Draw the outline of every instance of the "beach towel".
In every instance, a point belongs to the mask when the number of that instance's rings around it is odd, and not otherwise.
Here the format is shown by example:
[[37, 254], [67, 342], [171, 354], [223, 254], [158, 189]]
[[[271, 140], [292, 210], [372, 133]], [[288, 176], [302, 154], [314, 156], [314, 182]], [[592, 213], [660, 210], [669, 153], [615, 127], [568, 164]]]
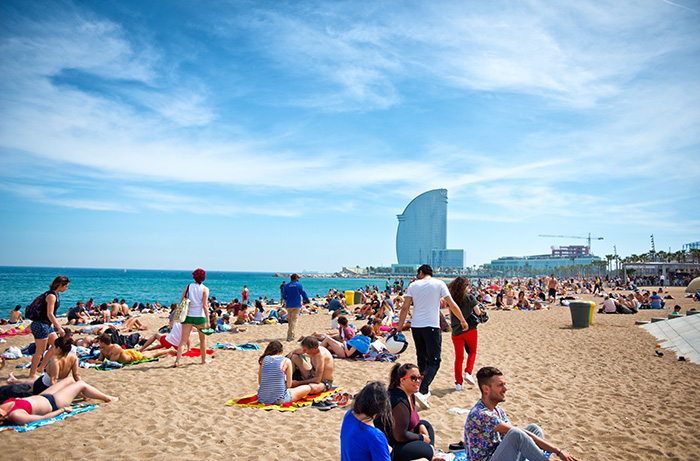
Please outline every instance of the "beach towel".
[[257, 399], [257, 394], [250, 395], [242, 398], [229, 400], [224, 404], [227, 406], [236, 406], [256, 408], [267, 410], [290, 411], [294, 411], [299, 408], [310, 405], [315, 401], [322, 400], [341, 389], [340, 387], [334, 387], [329, 390], [318, 394], [311, 394], [295, 402], [290, 402], [279, 405], [267, 404], [260, 403]]
[[257, 344], [251, 343], [242, 343], [244, 344], [240, 344], [236, 347], [240, 350], [248, 350], [246, 351], [255, 350], [259, 350], [259, 346]]
[[[197, 357], [201, 356], [201, 353], [199, 348], [193, 348], [188, 351], [183, 353], [182, 355], [188, 357]], [[206, 352], [209, 355], [213, 354], [215, 350], [211, 349], [207, 349]]]
[[381, 353], [376, 355], [372, 354], [361, 355], [356, 357], [345, 357], [341, 358], [334, 355], [334, 358], [338, 359], [342, 359], [354, 361], [364, 361], [373, 362], [377, 361], [382, 362], [395, 362], [399, 357], [399, 355], [394, 355], [387, 351]]
[[12, 329], [5, 331], [4, 332], [0, 334], [0, 337], [15, 336], [23, 335], [27, 335], [31, 334], [31, 330], [27, 328], [12, 328]]
[[[135, 364], [147, 362], [158, 361], [158, 358], [151, 358], [149, 359], [145, 359], [133, 361], [126, 364], [122, 364], [115, 362], [106, 361], [94, 367], [98, 370], [103, 371], [117, 369], [121, 368]], [[119, 367], [116, 365], [120, 365]]]
[[73, 411], [69, 413], [63, 413], [52, 418], [33, 422], [20, 426], [0, 426], [0, 432], [4, 431], [27, 432], [31, 431], [39, 427], [49, 425], [77, 414], [95, 409], [98, 405], [86, 404], [78, 404], [76, 405], [70, 405]]

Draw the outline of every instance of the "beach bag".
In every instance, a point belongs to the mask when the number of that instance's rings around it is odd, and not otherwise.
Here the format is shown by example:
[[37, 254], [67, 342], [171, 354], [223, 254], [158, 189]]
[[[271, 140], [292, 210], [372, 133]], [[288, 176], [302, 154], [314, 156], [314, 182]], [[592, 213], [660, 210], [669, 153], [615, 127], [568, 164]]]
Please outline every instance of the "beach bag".
[[49, 292], [46, 292], [38, 296], [37, 296], [33, 302], [25, 308], [25, 318], [32, 321], [37, 319], [41, 316], [42, 309], [45, 303], [45, 298]]
[[184, 298], [179, 304], [175, 310], [173, 318], [176, 322], [181, 323], [186, 319], [189, 307], [190, 301], [188, 298], [189, 284]]

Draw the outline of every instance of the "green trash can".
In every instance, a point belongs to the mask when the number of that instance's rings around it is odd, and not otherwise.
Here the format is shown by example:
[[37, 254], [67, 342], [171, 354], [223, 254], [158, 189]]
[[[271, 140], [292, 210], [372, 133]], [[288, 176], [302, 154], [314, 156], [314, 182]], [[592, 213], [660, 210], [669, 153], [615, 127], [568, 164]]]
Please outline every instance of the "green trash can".
[[569, 304], [572, 320], [573, 328], [588, 328], [592, 322], [594, 310], [596, 303], [589, 301], [573, 301]]
[[362, 292], [358, 291], [355, 292], [354, 300], [354, 304], [363, 304], [363, 297]]

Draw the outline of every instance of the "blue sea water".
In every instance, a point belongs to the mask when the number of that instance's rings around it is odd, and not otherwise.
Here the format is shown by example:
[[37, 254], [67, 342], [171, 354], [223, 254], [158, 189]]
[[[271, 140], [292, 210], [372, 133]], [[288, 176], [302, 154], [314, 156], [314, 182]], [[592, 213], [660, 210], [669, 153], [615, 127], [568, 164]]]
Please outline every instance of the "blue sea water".
[[[165, 306], [178, 301], [185, 286], [192, 281], [191, 271], [60, 268], [16, 267], [0, 267], [0, 318], [9, 318], [10, 311], [17, 305], [21, 305], [23, 315], [25, 306], [31, 303], [34, 298], [46, 291], [54, 278], [59, 275], [67, 276], [71, 281], [69, 287], [60, 297], [61, 304], [57, 314], [63, 314], [78, 302], [93, 298], [96, 304], [111, 302], [114, 298], [125, 299], [130, 307], [136, 302], [159, 302]], [[208, 271], [205, 284], [210, 290], [210, 296], [215, 296], [219, 302], [228, 302], [235, 298], [240, 299], [244, 284], [248, 286], [251, 301], [265, 295], [279, 301], [281, 283], [290, 281], [288, 277], [275, 277], [273, 273], [241, 272], [224, 272]], [[329, 289], [356, 290], [368, 284], [384, 288], [387, 279], [305, 278], [302, 273], [300, 281], [310, 297], [318, 295], [325, 296]]]

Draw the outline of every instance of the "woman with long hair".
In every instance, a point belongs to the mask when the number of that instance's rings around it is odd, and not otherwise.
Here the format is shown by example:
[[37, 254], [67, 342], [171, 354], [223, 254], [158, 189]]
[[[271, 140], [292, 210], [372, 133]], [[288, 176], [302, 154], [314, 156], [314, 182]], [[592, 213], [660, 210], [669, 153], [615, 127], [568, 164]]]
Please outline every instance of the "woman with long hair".
[[292, 380], [293, 366], [291, 360], [283, 355], [283, 347], [280, 341], [275, 340], [270, 342], [259, 359], [259, 369], [258, 378], [259, 388], [257, 396], [258, 401], [262, 403], [278, 405], [285, 403], [297, 401], [309, 394], [311, 390], [310, 385], [302, 385], [291, 388]]
[[415, 406], [415, 393], [419, 391], [422, 377], [417, 366], [409, 363], [403, 364], [395, 363], [391, 369], [388, 393], [390, 398], [392, 419], [391, 425], [384, 425], [379, 421], [375, 421], [375, 425], [383, 430], [387, 436], [388, 442], [392, 449], [392, 460], [397, 461], [407, 461], [417, 459], [433, 459], [434, 453], [435, 434], [431, 424], [424, 420], [421, 420]]
[[[54, 343], [55, 355], [48, 364], [44, 373], [34, 379], [18, 379], [11, 372], [7, 381], [8, 384], [32, 384], [32, 394], [37, 395], [54, 385], [59, 381], [67, 378], [69, 382], [82, 380], [79, 373], [79, 360], [76, 354], [72, 353], [71, 349], [74, 343], [72, 338], [67, 336], [57, 337]], [[72, 378], [67, 377], [72, 373]]]
[[392, 461], [386, 435], [374, 425], [376, 421], [381, 421], [383, 426], [391, 426], [391, 409], [389, 397], [384, 384], [378, 381], [368, 383], [355, 397], [352, 409], [347, 411], [342, 423], [340, 436], [341, 442], [341, 461], [369, 460], [374, 461]]
[[[60, 300], [59, 293], [65, 292], [69, 285], [70, 281], [66, 276], [57, 276], [51, 283], [48, 291], [44, 293], [44, 297], [38, 317], [32, 321], [30, 328], [35, 340], [36, 349], [31, 362], [29, 379], [34, 379], [37, 375], [37, 370], [43, 372], [46, 366], [54, 353], [54, 342], [57, 337], [65, 334], [56, 317], [56, 313], [60, 305]], [[44, 353], [47, 348], [47, 344], [49, 348], [44, 357]]]
[[[468, 293], [469, 281], [465, 276], [459, 276], [448, 285], [449, 290], [453, 299], [460, 309], [467, 322], [469, 328], [465, 332], [456, 316], [451, 315], [451, 323], [452, 331], [451, 336], [455, 352], [455, 361], [454, 366], [456, 385], [456, 390], [460, 392], [463, 388], [464, 378], [473, 385], [475, 382], [472, 376], [473, 369], [477, 351], [478, 336], [477, 333], [477, 324], [469, 321], [471, 314], [481, 315], [477, 299], [472, 294]], [[462, 373], [462, 368], [465, 350], [467, 354], [466, 365]]]
[[206, 272], [201, 268], [195, 270], [192, 274], [195, 283], [190, 283], [183, 291], [180, 302], [187, 298], [190, 302], [187, 315], [185, 319], [182, 323], [182, 335], [177, 350], [177, 354], [174, 367], [178, 366], [181, 358], [183, 349], [189, 339], [192, 328], [196, 328], [198, 332], [200, 343], [201, 364], [211, 363], [206, 356], [206, 335], [201, 331], [210, 327], [208, 308], [209, 290], [203, 283], [206, 277]]

